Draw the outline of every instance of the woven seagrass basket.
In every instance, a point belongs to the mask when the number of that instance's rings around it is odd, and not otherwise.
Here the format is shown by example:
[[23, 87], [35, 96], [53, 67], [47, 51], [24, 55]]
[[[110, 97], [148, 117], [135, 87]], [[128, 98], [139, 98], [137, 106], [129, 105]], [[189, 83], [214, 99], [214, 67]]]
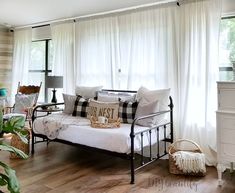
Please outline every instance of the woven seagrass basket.
[[[25, 154], [29, 155], [29, 150], [30, 134], [30, 129], [26, 127], [25, 128], [28, 132], [27, 139], [28, 143], [26, 143], [22, 142], [22, 141], [17, 135], [13, 134], [11, 140], [11, 146], [15, 147], [15, 148], [19, 149], [25, 153]], [[12, 159], [21, 158], [18, 156], [14, 153], [10, 153], [10, 158]]]
[[[169, 172], [173, 174], [189, 175], [196, 176], [205, 176], [206, 174], [206, 172], [194, 172], [186, 173], [181, 170], [176, 164], [176, 162], [173, 157], [173, 154], [178, 151], [184, 151], [196, 153], [203, 153], [199, 145], [196, 143], [190, 140], [185, 139], [181, 139], [176, 141], [169, 146]], [[196, 147], [196, 149], [190, 150], [185, 150], [177, 149], [176, 145], [183, 142], [186, 142], [192, 144]]]

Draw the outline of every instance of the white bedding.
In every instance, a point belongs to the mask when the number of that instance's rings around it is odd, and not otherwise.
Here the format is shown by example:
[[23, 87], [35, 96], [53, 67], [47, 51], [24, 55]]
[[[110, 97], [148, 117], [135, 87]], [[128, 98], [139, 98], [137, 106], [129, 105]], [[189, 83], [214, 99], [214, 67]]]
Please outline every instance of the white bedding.
[[[121, 153], [130, 153], [131, 140], [130, 138], [131, 124], [121, 124], [121, 128], [112, 128], [108, 129], [94, 128], [90, 127], [90, 122], [87, 118], [77, 117], [73, 117], [70, 125], [67, 124], [59, 130], [57, 138], [60, 139], [75, 143], [98, 148], [110, 151]], [[35, 119], [33, 129], [35, 133], [40, 134], [46, 135], [46, 128], [44, 128], [43, 117]], [[54, 114], [47, 116], [47, 120], [56, 116], [56, 120], [61, 120], [62, 124], [67, 121], [73, 116], [62, 113], [57, 113], [59, 114]], [[134, 148], [136, 152], [141, 151], [141, 136], [137, 135], [135, 138]], [[143, 137], [143, 147], [149, 146], [149, 132], [145, 133]], [[152, 134], [152, 143], [156, 143], [157, 139], [157, 132], [153, 131]], [[135, 132], [142, 131], [148, 128], [136, 125], [135, 128]], [[161, 126], [159, 138], [161, 141], [164, 137], [164, 130]], [[169, 135], [169, 127], [166, 134]]]

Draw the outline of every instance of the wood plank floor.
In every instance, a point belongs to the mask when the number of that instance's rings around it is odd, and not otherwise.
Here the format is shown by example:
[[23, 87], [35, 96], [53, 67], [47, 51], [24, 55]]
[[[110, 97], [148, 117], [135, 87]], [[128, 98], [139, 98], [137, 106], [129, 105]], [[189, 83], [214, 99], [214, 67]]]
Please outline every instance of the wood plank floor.
[[223, 174], [224, 182], [222, 187], [217, 187], [217, 175], [215, 167], [208, 167], [206, 177], [199, 178], [195, 177], [176, 176], [168, 173], [168, 160], [160, 160], [137, 172], [135, 185], [130, 185], [129, 164], [127, 160], [112, 157], [104, 154], [86, 151], [79, 148], [57, 143], [50, 143], [48, 148], [45, 143], [36, 144], [36, 153], [27, 160], [15, 160], [9, 159], [9, 154], [5, 152], [0, 152], [0, 160], [3, 160], [12, 166], [16, 171], [21, 184], [21, 192], [24, 193], [105, 193], [160, 193], [196, 193], [235, 193], [235, 174], [230, 174], [228, 170]]

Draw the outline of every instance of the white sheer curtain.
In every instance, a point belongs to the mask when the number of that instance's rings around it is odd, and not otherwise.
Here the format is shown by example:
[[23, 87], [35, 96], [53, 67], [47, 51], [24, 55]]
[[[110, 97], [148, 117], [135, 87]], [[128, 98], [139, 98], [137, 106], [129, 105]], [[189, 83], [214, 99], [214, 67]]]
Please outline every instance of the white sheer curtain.
[[178, 86], [179, 92], [179, 128], [179, 137], [191, 139], [199, 143], [207, 154], [207, 163], [211, 164], [215, 164], [215, 157], [213, 157], [211, 149], [215, 148], [216, 138], [215, 114], [217, 102], [216, 83], [218, 72], [218, 47], [220, 16], [221, 10], [220, 0], [207, 0], [205, 1], [197, 1], [190, 3], [185, 3], [180, 6], [180, 16], [179, 20], [180, 24], [179, 35], [180, 39], [179, 48], [179, 65], [178, 78], [179, 82]]
[[118, 17], [119, 24], [120, 44], [120, 67], [121, 71], [120, 76], [120, 87], [123, 89], [138, 89], [141, 85], [146, 86], [151, 89], [172, 87], [177, 84], [177, 65], [178, 67], [177, 58], [177, 39], [176, 34], [178, 22], [178, 8], [176, 4], [171, 6], [165, 5], [152, 9], [129, 14], [122, 15]]
[[192, 0], [186, 1], [179, 7], [174, 4], [169, 4], [144, 10], [95, 19], [80, 21], [76, 25], [77, 67], [77, 82], [82, 84], [91, 85], [100, 84], [110, 88], [133, 89], [137, 89], [142, 85], [153, 89], [166, 87], [170, 87], [175, 106], [176, 138], [186, 138], [191, 139], [199, 143], [207, 154], [207, 164], [215, 164], [215, 158], [211, 153], [211, 149], [215, 148], [215, 135], [216, 131], [215, 127], [216, 93], [216, 85], [218, 65], [218, 46], [221, 0]]
[[118, 66], [117, 64], [118, 54], [116, 54], [117, 49], [116, 44], [116, 34], [117, 36], [116, 27], [116, 17], [106, 17], [104, 18], [92, 19], [77, 21], [76, 24], [76, 68], [77, 66], [76, 75], [76, 83], [79, 85], [91, 86], [98, 85], [102, 85], [106, 88], [114, 88], [116, 85], [116, 74]]
[[149, 88], [160, 88], [172, 86], [177, 80], [175, 75], [177, 70], [177, 40], [176, 36], [177, 20], [177, 8], [176, 3], [173, 7], [163, 6], [149, 10], [139, 11], [133, 13], [129, 13], [94, 19], [94, 18], [78, 21], [76, 23], [76, 78], [77, 84], [90, 85], [100, 84], [107, 88], [126, 89], [137, 89], [142, 85], [148, 85]]
[[30, 61], [31, 48], [32, 38], [32, 29], [30, 28], [26, 28], [28, 29], [16, 30], [14, 32], [14, 42], [13, 57], [12, 76], [12, 83], [11, 96], [11, 100], [14, 101], [14, 97], [17, 91], [18, 82], [21, 82], [21, 84], [28, 84], [28, 72]]
[[218, 72], [218, 47], [220, 16], [220, 0], [197, 0], [183, 3], [180, 7], [172, 6], [164, 6], [156, 8], [152, 10], [138, 12], [121, 16], [119, 16], [119, 27], [120, 39], [119, 43], [120, 53], [120, 57], [122, 88], [137, 89], [141, 84], [153, 89], [165, 87], [170, 87], [175, 106], [175, 123], [176, 138], [187, 138], [197, 142], [201, 145], [207, 156], [207, 164], [215, 164], [216, 160], [212, 150], [215, 148], [216, 138], [216, 129], [215, 113], [217, 102], [216, 83]]
[[121, 71], [119, 74], [119, 88], [122, 89], [138, 90], [139, 86], [144, 86], [150, 89], [171, 88], [171, 95], [174, 101], [175, 116], [175, 131], [178, 131], [178, 114], [177, 114], [179, 105], [178, 102], [178, 45], [179, 26], [178, 28], [179, 20], [179, 8], [175, 3], [170, 5], [169, 4], [160, 6], [147, 10], [139, 11], [129, 14], [125, 14], [118, 16], [118, 24], [119, 40], [120, 66]]
[[63, 76], [63, 92], [69, 94], [73, 94], [75, 91], [74, 67], [74, 23], [64, 23], [62, 24], [52, 25], [51, 28], [52, 38], [54, 51], [53, 54], [53, 58], [52, 75]]

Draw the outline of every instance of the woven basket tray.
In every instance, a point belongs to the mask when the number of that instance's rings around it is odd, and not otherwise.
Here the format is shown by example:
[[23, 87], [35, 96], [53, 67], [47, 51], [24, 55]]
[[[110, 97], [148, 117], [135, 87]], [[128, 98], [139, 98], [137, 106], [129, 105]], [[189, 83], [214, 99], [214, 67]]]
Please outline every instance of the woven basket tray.
[[99, 123], [96, 117], [91, 117], [90, 119], [91, 123], [91, 127], [96, 128], [119, 128], [121, 123], [120, 120], [120, 118], [119, 118], [116, 120], [112, 119], [108, 119], [108, 123]]
[[[195, 172], [186, 173], [184, 172], [180, 169], [178, 167], [176, 164], [176, 162], [173, 157], [172, 155], [176, 152], [179, 151], [185, 151], [189, 152], [202, 153], [202, 151], [199, 145], [196, 143], [190, 140], [184, 139], [182, 139], [175, 142], [169, 146], [169, 172], [173, 174], [181, 174], [185, 175], [200, 176], [205, 176], [206, 174], [207, 173], [199, 172], [195, 173]], [[187, 142], [193, 144], [198, 149], [192, 150], [181, 150], [176, 148], [176, 143]]]

